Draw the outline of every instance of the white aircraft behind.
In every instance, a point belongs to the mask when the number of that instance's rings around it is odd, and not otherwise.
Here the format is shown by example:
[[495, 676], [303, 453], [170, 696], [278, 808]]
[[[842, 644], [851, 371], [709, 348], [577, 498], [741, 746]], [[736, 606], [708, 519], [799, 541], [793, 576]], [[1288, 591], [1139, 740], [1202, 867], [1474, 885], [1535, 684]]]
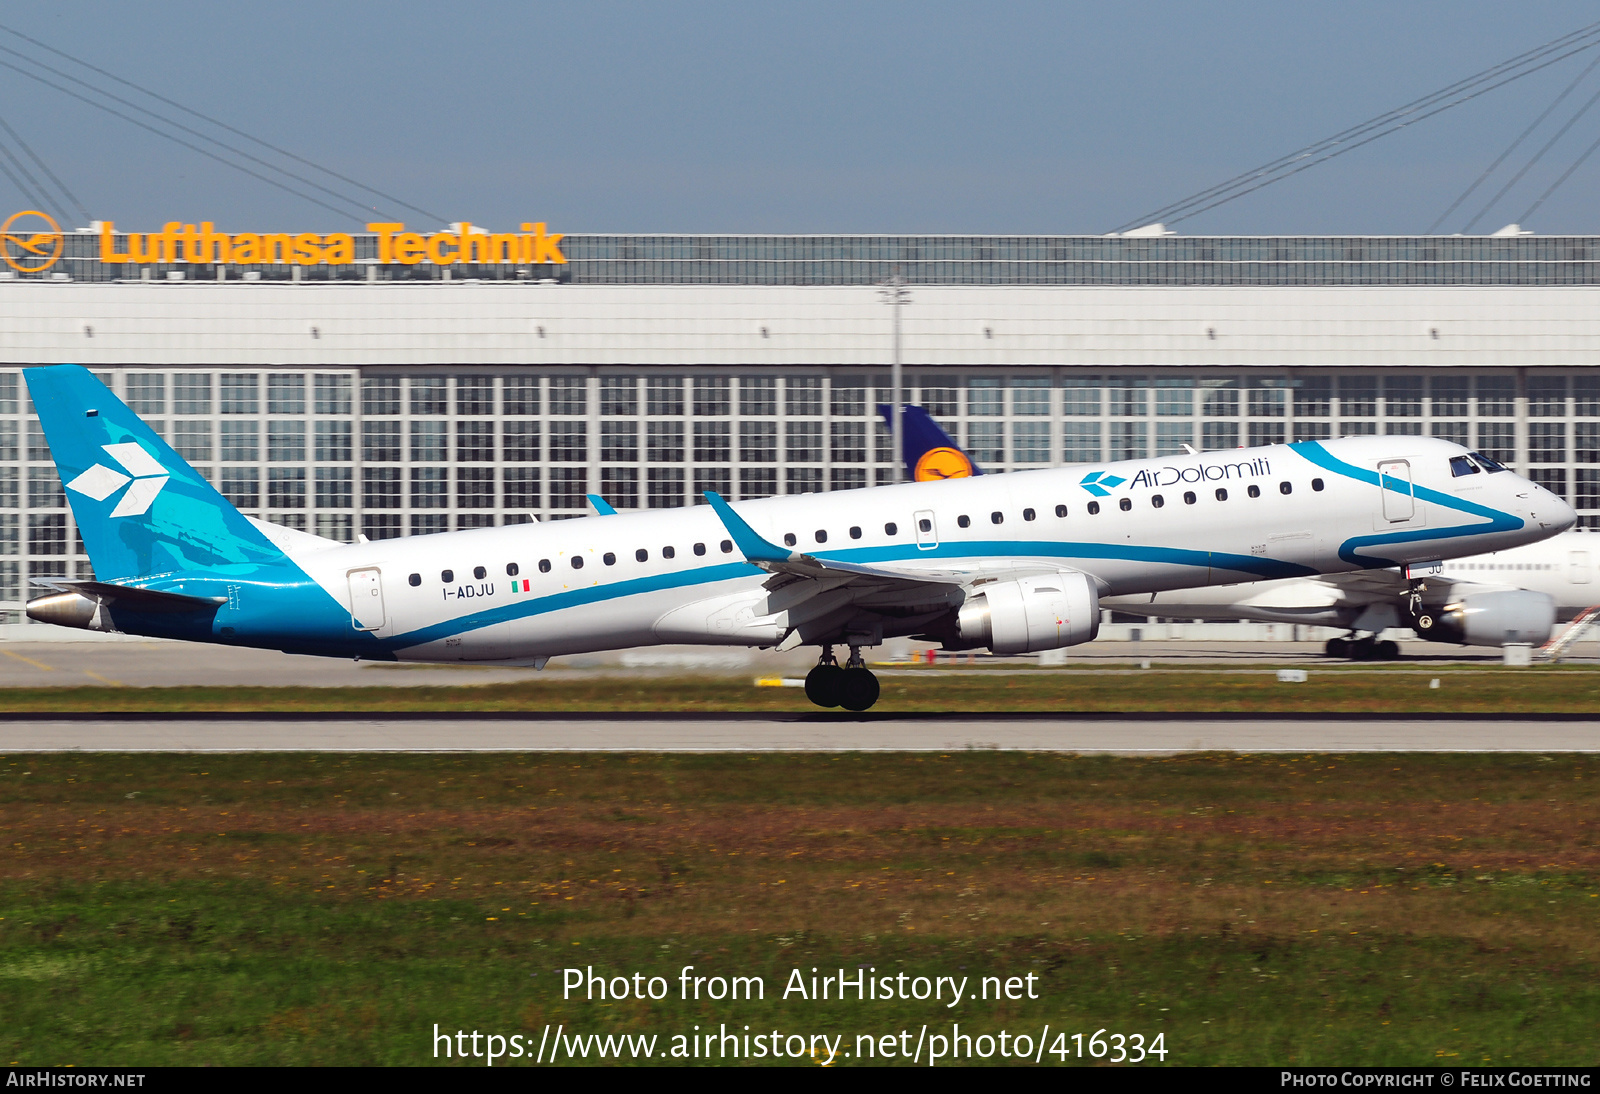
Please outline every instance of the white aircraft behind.
[[[1101, 598], [1245, 581], [1386, 568], [1516, 547], [1571, 528], [1575, 512], [1549, 491], [1449, 442], [1419, 437], [1356, 438], [749, 501], [733, 506], [708, 491], [710, 505], [343, 544], [246, 518], [84, 368], [62, 365], [26, 370], [28, 387], [95, 572], [95, 580], [59, 581], [27, 610], [34, 619], [97, 630], [367, 659], [542, 665], [550, 656], [663, 643], [822, 648], [806, 692], [818, 705], [866, 710], [879, 691], [859, 652], [892, 636], [922, 637], [952, 648], [1024, 654], [1091, 641], [1098, 631]], [[833, 658], [836, 644], [851, 651], [843, 668]]]
[[1125, 612], [1184, 619], [1284, 622], [1344, 628], [1351, 636], [1328, 640], [1327, 655], [1361, 660], [1394, 658], [1400, 650], [1393, 641], [1377, 641], [1378, 632], [1391, 628], [1412, 628], [1420, 638], [1446, 643], [1497, 647], [1509, 642], [1545, 644], [1557, 620], [1570, 620], [1600, 602], [1594, 566], [1600, 561], [1600, 535], [1575, 529], [1536, 543], [1496, 552], [1446, 561], [1423, 576], [1415, 597], [1404, 571], [1389, 569], [1102, 598], [1101, 606]]

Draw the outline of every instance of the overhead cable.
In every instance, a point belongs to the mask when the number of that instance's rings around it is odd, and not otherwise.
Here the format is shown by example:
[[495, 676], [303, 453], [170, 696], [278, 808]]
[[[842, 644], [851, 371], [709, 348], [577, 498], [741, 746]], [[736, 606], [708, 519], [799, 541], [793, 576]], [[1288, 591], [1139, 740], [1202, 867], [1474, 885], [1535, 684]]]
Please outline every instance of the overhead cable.
[[1472, 229], [1505, 194], [1531, 170], [1542, 158], [1596, 102], [1600, 100], [1600, 91], [1597, 91], [1546, 143], [1477, 213], [1463, 228], [1463, 232], [1469, 233]]
[[1600, 138], [1597, 138], [1578, 158], [1518, 219], [1515, 223], [1527, 223], [1532, 216], [1553, 193], [1575, 172], [1581, 167], [1600, 146]]
[[56, 48], [1, 23], [0, 30], [152, 98], [241, 137], [283, 156], [382, 198], [396, 205], [420, 214], [442, 224], [445, 218], [349, 177], [262, 139], [218, 119], [194, 109]]

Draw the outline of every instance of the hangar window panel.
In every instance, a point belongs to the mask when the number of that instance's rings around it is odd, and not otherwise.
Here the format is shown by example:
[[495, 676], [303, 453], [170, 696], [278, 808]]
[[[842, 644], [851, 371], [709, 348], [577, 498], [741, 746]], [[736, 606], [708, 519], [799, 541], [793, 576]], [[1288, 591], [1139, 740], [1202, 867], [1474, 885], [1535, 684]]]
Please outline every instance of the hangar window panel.
[[410, 518], [410, 534], [415, 535], [422, 535], [435, 534], [449, 531], [449, 519], [448, 514], [413, 514]]
[[1207, 421], [1202, 423], [1202, 451], [1212, 451], [1237, 448], [1239, 438], [1237, 422]]
[[1385, 410], [1389, 417], [1420, 417], [1422, 413], [1422, 378], [1418, 376], [1387, 376], [1384, 380]]
[[648, 470], [647, 495], [648, 507], [653, 509], [682, 507], [684, 503], [684, 469], [655, 467]]
[[1456, 422], [1444, 422], [1434, 421], [1430, 427], [1430, 435], [1436, 438], [1448, 441], [1463, 447], [1470, 447], [1470, 424], [1464, 421]]
[[64, 491], [55, 467], [29, 467], [28, 472], [28, 499], [29, 509], [43, 509], [64, 507], [66, 503]]
[[726, 377], [698, 376], [693, 379], [693, 412], [696, 417], [725, 416], [730, 413], [730, 380]]
[[608, 462], [636, 462], [638, 458], [638, 423], [634, 421], [606, 421], [601, 423], [601, 460]]
[[257, 468], [249, 467], [226, 467], [222, 470], [220, 491], [227, 501], [239, 509], [259, 508], [259, 472]]
[[1149, 413], [1148, 380], [1141, 378], [1109, 377], [1102, 381], [1107, 395], [1109, 415], [1119, 417], [1143, 417]]
[[1566, 424], [1554, 422], [1530, 422], [1528, 428], [1529, 462], [1534, 463], [1551, 463], [1564, 462], [1566, 458]]
[[556, 420], [549, 423], [549, 459], [553, 462], [567, 462], [586, 463], [588, 459], [586, 422]]
[[822, 382], [820, 377], [804, 377], [790, 376], [785, 379], [785, 413], [790, 416], [818, 416], [822, 414]]
[[1512, 417], [1515, 412], [1516, 385], [1514, 377], [1506, 376], [1477, 376], [1476, 381], [1476, 388], [1479, 415], [1485, 417]]
[[221, 457], [224, 461], [243, 462], [253, 462], [259, 460], [259, 427], [256, 421], [223, 421], [221, 425]]
[[503, 475], [504, 503], [503, 508], [508, 511], [521, 510], [537, 510], [540, 506], [540, 495], [541, 476], [540, 469], [535, 467], [504, 468]]
[[19, 458], [19, 436], [18, 423], [14, 421], [0, 421], [0, 461], [9, 462], [16, 462]]
[[716, 463], [730, 461], [730, 423], [719, 421], [701, 421], [694, 424], [694, 461], [699, 462]]
[[1157, 457], [1182, 454], [1184, 444], [1194, 445], [1195, 427], [1193, 422], [1181, 422], [1159, 421], [1156, 425], [1156, 443], [1153, 455]]
[[1004, 412], [1004, 390], [999, 379], [987, 377], [969, 377], [967, 383], [967, 412], [969, 416], [1001, 416]]
[[1286, 431], [1284, 422], [1252, 421], [1248, 425], [1248, 444], [1253, 447], [1257, 446], [1284, 443]]
[[1248, 414], [1253, 417], [1285, 417], [1287, 401], [1286, 381], [1275, 379], [1253, 379], [1248, 392]]
[[410, 459], [414, 462], [445, 462], [448, 458], [448, 422], [440, 421], [414, 421], [409, 423], [410, 441]]
[[347, 375], [319, 373], [314, 375], [314, 409], [318, 415], [347, 415], [351, 413], [351, 377]]
[[32, 418], [26, 424], [28, 459], [32, 462], [51, 462], [50, 451], [41, 425], [37, 418]]
[[502, 424], [503, 434], [503, 461], [508, 462], [538, 462], [540, 445], [540, 423], [536, 421], [507, 421]]
[[401, 413], [400, 381], [398, 377], [364, 377], [361, 384], [362, 396], [362, 412], [364, 416], [376, 416], [397, 415]]
[[14, 414], [18, 413], [19, 378], [17, 373], [13, 372], [0, 373], [0, 414]]
[[1566, 417], [1567, 377], [1563, 375], [1535, 375], [1527, 377], [1528, 413], [1531, 417]]
[[439, 416], [448, 414], [448, 398], [446, 377], [409, 377], [409, 406], [411, 415], [432, 416]]
[[208, 373], [178, 373], [173, 376], [173, 412], [182, 415], [209, 415], [212, 411], [212, 376]]
[[1063, 440], [1063, 461], [1070, 464], [1076, 463], [1099, 462], [1102, 458], [1101, 423], [1070, 421], [1062, 424]]
[[1389, 421], [1385, 423], [1384, 434], [1390, 436], [1419, 436], [1422, 432], [1422, 423], [1418, 421]]
[[495, 458], [495, 423], [491, 421], [456, 421], [456, 458], [458, 462], [493, 462]]
[[503, 413], [507, 415], [539, 415], [541, 402], [538, 377], [530, 375], [512, 375], [503, 378]]
[[1192, 416], [1194, 409], [1194, 382], [1191, 378], [1175, 377], [1163, 377], [1155, 380], [1155, 412], [1157, 416]]
[[682, 462], [684, 458], [684, 426], [682, 422], [670, 422], [652, 421], [647, 423], [647, 457], [651, 462], [674, 463]]
[[586, 494], [588, 490], [587, 470], [583, 468], [559, 467], [549, 469], [549, 497], [548, 504], [551, 509], [583, 509], [586, 505]]
[[785, 494], [792, 495], [821, 492], [823, 488], [823, 473], [821, 468], [788, 468], [785, 477]]
[[1430, 378], [1431, 413], [1436, 417], [1466, 417], [1469, 413], [1470, 377], [1463, 375], [1458, 376], [1434, 376]]
[[1099, 376], [1067, 378], [1062, 383], [1062, 413], [1066, 416], [1100, 416], [1102, 409], [1102, 390]]
[[347, 544], [353, 542], [353, 517], [349, 514], [327, 513], [317, 513], [315, 523], [315, 534], [324, 538]]
[[1574, 424], [1574, 449], [1573, 458], [1576, 463], [1600, 463], [1600, 422], [1580, 422]]
[[28, 552], [32, 555], [52, 556], [65, 555], [67, 551], [66, 518], [65, 514], [30, 514], [28, 520]]
[[601, 415], [620, 416], [633, 416], [638, 414], [637, 378], [630, 376], [625, 377], [607, 376], [600, 379], [600, 411]]
[[305, 458], [305, 423], [301, 421], [268, 421], [267, 426], [267, 457], [270, 462], [302, 462]]
[[367, 462], [398, 462], [401, 458], [400, 421], [367, 421], [362, 424], [363, 448], [363, 460]]
[[1600, 509], [1600, 469], [1578, 469], [1574, 472], [1575, 486], [1572, 505], [1577, 509], [1584, 510]]
[[601, 495], [617, 509], [639, 509], [639, 487], [638, 470], [633, 468], [606, 467], [601, 470]]
[[694, 472], [693, 493], [690, 499], [691, 504], [700, 504], [706, 491], [714, 491], [725, 498], [732, 496], [731, 484], [733, 476], [728, 468], [696, 468]]
[[9, 602], [18, 602], [22, 601], [21, 587], [20, 564], [15, 562], [0, 563], [0, 599]]
[[306, 500], [305, 468], [301, 467], [292, 468], [270, 468], [268, 475], [268, 508], [304, 508]]
[[382, 540], [400, 537], [402, 530], [400, 514], [364, 514], [362, 518], [362, 532], [370, 540]]
[[1515, 447], [1514, 424], [1507, 422], [1480, 422], [1477, 426], [1477, 442], [1476, 449], [1496, 461], [1505, 464], [1512, 464], [1515, 460]]
[[[315, 423], [314, 454], [317, 462], [345, 462], [352, 460], [352, 422], [344, 420], [320, 420]], [[191, 423], [176, 422], [175, 427]]]
[[1049, 378], [1025, 377], [1014, 377], [1011, 381], [1013, 414], [1020, 416], [1047, 416], [1050, 412], [1050, 382]]
[[1343, 421], [1339, 423], [1339, 437], [1371, 436], [1377, 433], [1376, 422], [1368, 420], [1369, 421]]
[[1352, 417], [1376, 417], [1378, 381], [1376, 377], [1346, 375], [1339, 378], [1340, 413]]
[[220, 376], [221, 414], [259, 414], [259, 393], [258, 376], [253, 373], [225, 373]]
[[489, 375], [472, 375], [456, 377], [456, 414], [463, 416], [483, 416], [495, 414], [494, 391], [494, 377]]
[[947, 420], [954, 419], [959, 413], [959, 391], [947, 378], [931, 375], [926, 375], [920, 378], [920, 403], [933, 417]]
[[579, 376], [557, 376], [549, 379], [549, 413], [553, 415], [583, 415], [587, 413], [587, 379]]
[[421, 509], [448, 508], [449, 500], [449, 484], [448, 467], [420, 467], [410, 469], [410, 495], [411, 509]]
[[743, 376], [739, 378], [739, 395], [740, 415], [745, 416], [771, 416], [776, 414], [776, 379], [768, 377]]
[[1126, 460], [1147, 458], [1147, 422], [1113, 422], [1108, 424], [1109, 433], [1107, 458], [1111, 460]]
[[974, 460], [982, 466], [997, 466], [1005, 462], [1004, 422], [979, 421], [967, 423], [967, 439], [966, 448]]
[[646, 410], [648, 415], [673, 416], [681, 416], [684, 412], [684, 378], [680, 376], [657, 377], [653, 376], [646, 380]]
[[839, 490], [858, 489], [866, 486], [866, 471], [862, 468], [835, 468], [829, 470], [829, 490]]
[[305, 392], [305, 376], [301, 373], [273, 373], [268, 375], [267, 393], [267, 408], [269, 414], [304, 414], [306, 405]]
[[353, 508], [352, 469], [345, 467], [336, 468], [318, 467], [315, 474], [315, 504], [318, 509], [344, 509]]
[[478, 467], [457, 468], [456, 477], [457, 507], [461, 509], [492, 509], [496, 507], [495, 496], [495, 469]]
[[20, 497], [18, 468], [14, 467], [0, 468], [0, 508], [18, 508], [20, 504]]
[[20, 552], [18, 514], [2, 514], [0, 518], [0, 555], [11, 556], [18, 556]]
[[1201, 379], [1199, 392], [1202, 414], [1206, 417], [1237, 417], [1239, 412], [1239, 393], [1236, 379]]
[[867, 413], [867, 390], [865, 377], [840, 377], [833, 380], [830, 393], [830, 411], [832, 415], [842, 417], [860, 417]]
[[166, 413], [165, 382], [166, 378], [164, 374], [156, 373], [130, 373], [125, 376], [125, 401], [130, 409], [140, 416], [162, 415]]
[[1014, 458], [1016, 463], [1046, 464], [1051, 462], [1050, 447], [1050, 423], [1046, 421], [1025, 421], [1012, 424]]
[[1573, 413], [1577, 416], [1600, 416], [1600, 376], [1589, 374], [1580, 374], [1572, 377], [1573, 396], [1574, 402]]
[[399, 468], [368, 468], [363, 470], [363, 508], [370, 509], [400, 508], [402, 504], [401, 497], [401, 472]]
[[1330, 376], [1306, 376], [1301, 379], [1297, 388], [1293, 389], [1293, 413], [1298, 417], [1329, 417], [1331, 408], [1332, 381]]
[[742, 468], [739, 472], [739, 495], [741, 499], [767, 498], [777, 494], [777, 471], [772, 468]]
[[1296, 421], [1294, 428], [1294, 436], [1297, 441], [1328, 440], [1331, 436], [1331, 423], [1326, 421], [1319, 422], [1303, 421]]
[[1570, 496], [1570, 491], [1567, 484], [1567, 470], [1563, 468], [1536, 468], [1528, 471], [1528, 477], [1534, 482], [1560, 497], [1564, 499]]
[[866, 459], [866, 424], [862, 422], [835, 421], [830, 424], [830, 456], [833, 463], [864, 463]]
[[786, 442], [786, 459], [792, 463], [819, 463], [823, 460], [822, 449], [822, 422], [786, 422], [785, 432]]

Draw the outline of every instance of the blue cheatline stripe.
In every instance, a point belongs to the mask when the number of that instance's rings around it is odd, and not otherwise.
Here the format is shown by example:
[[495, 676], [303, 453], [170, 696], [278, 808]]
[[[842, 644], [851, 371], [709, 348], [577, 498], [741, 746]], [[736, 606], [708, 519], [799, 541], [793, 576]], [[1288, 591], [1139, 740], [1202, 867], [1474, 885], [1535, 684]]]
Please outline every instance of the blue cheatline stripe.
[[[1512, 514], [1413, 484], [1409, 495], [1458, 512], [1486, 518], [1488, 523], [1373, 534], [1349, 538], [1339, 547], [1339, 557], [1352, 565], [1364, 568], [1384, 568], [1399, 565], [1399, 561], [1357, 554], [1357, 550], [1383, 544], [1397, 544], [1428, 539], [1446, 539], [1517, 530], [1525, 526], [1525, 521]], [[1294, 442], [1289, 446], [1309, 461], [1333, 473], [1407, 496], [1408, 492], [1395, 484], [1402, 481], [1389, 476], [1381, 476], [1374, 470], [1367, 470], [1337, 459], [1316, 441]]]
[[[1079, 542], [976, 541], [942, 544], [933, 550], [919, 550], [913, 545], [850, 549], [817, 554], [819, 558], [862, 563], [934, 558], [957, 560], [970, 558], [1112, 560], [1235, 571], [1263, 579], [1315, 575], [1316, 569], [1270, 558], [1171, 548]], [[639, 594], [764, 575], [765, 571], [745, 561], [625, 580], [514, 601], [441, 622], [384, 641], [390, 649], [406, 649], [478, 629], [559, 610], [618, 599]]]

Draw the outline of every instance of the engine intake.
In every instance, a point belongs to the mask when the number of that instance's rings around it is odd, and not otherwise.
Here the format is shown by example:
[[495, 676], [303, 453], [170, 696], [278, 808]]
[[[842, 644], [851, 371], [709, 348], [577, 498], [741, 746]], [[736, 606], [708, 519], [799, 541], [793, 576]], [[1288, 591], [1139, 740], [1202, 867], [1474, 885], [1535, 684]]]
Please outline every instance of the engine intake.
[[1429, 640], [1469, 645], [1498, 647], [1506, 643], [1531, 643], [1539, 646], [1548, 640], [1558, 612], [1553, 598], [1547, 594], [1528, 590], [1497, 590], [1472, 593], [1453, 601], [1432, 617], [1432, 625], [1424, 628], [1420, 617], [1416, 629], [1420, 636]]
[[1063, 572], [980, 586], [960, 607], [957, 617], [957, 631], [961, 640], [973, 646], [987, 646], [992, 652], [1003, 655], [1036, 652], [1079, 644], [1095, 639], [1099, 626], [1098, 589], [1091, 579], [1083, 573]]

